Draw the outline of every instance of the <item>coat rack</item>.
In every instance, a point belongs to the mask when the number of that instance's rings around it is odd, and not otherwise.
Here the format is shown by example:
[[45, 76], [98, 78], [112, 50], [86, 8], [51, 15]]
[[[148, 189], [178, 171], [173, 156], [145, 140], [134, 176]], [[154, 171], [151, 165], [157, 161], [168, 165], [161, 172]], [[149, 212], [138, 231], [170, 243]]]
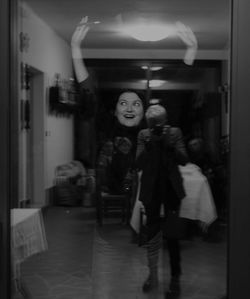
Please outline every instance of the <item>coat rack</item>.
[[62, 80], [60, 76], [61, 75], [57, 73], [55, 76], [54, 85], [49, 88], [49, 103], [50, 113], [55, 115], [58, 116], [69, 116], [75, 112], [79, 106], [79, 94], [77, 91], [75, 81], [73, 78], [67, 79], [69, 80]]

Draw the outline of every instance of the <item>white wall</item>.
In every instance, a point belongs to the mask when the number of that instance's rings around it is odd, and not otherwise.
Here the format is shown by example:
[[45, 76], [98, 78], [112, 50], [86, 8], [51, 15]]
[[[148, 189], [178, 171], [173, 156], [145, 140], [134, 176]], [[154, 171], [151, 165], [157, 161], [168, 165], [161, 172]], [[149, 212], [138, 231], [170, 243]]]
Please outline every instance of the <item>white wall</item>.
[[60, 164], [70, 161], [73, 157], [73, 119], [61, 116], [57, 117], [48, 114], [48, 87], [53, 84], [55, 73], [59, 73], [63, 79], [69, 79], [72, 75], [72, 63], [70, 50], [70, 46], [61, 38], [42, 20], [25, 4], [23, 4], [22, 9], [21, 31], [29, 36], [29, 46], [27, 51], [22, 52], [22, 60], [34, 68], [44, 73], [45, 79], [44, 101], [45, 107], [44, 113], [45, 121], [44, 135], [45, 155], [45, 188], [48, 188], [52, 186], [53, 182], [55, 167]]

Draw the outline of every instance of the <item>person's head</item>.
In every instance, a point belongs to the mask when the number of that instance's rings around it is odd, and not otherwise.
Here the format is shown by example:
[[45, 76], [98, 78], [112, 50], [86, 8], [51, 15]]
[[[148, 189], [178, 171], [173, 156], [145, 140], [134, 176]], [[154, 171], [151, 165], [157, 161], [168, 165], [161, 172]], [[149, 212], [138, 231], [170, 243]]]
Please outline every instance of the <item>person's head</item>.
[[191, 139], [188, 143], [188, 149], [191, 154], [198, 154], [202, 153], [203, 149], [203, 140], [200, 138], [195, 138]]
[[139, 125], [142, 120], [144, 116], [144, 107], [143, 100], [138, 96], [136, 92], [130, 91], [126, 91], [121, 94], [120, 95], [117, 102], [115, 112], [115, 116], [116, 116], [119, 123], [127, 127], [134, 127]]
[[160, 126], [165, 124], [167, 121], [167, 112], [165, 108], [160, 104], [160, 100], [156, 99], [151, 99], [149, 104], [150, 104], [147, 110], [146, 111], [145, 116], [149, 127], [152, 128], [156, 126]]

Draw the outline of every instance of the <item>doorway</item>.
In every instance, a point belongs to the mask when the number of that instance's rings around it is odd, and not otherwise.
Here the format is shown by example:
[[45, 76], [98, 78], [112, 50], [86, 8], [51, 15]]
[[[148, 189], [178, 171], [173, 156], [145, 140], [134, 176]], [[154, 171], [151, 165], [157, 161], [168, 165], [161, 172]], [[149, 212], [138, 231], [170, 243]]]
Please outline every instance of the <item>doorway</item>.
[[30, 87], [30, 128], [29, 149], [31, 160], [29, 173], [30, 173], [31, 194], [31, 198], [30, 207], [42, 207], [45, 202], [45, 159], [46, 135], [45, 124], [44, 115], [45, 117], [46, 104], [44, 100], [46, 97], [45, 77], [44, 73], [36, 69], [32, 68], [31, 70]]

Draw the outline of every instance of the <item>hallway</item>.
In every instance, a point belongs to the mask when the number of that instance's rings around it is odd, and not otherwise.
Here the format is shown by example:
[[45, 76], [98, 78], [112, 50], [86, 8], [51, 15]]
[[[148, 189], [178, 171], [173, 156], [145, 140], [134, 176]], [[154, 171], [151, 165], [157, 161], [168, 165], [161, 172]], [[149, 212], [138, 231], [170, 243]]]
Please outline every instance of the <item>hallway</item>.
[[[147, 275], [145, 249], [130, 242], [131, 238], [131, 233], [127, 226], [120, 224], [118, 219], [106, 219], [102, 228], [98, 227], [95, 221], [95, 212], [94, 208], [74, 207], [51, 207], [46, 210], [44, 214], [45, 227], [49, 249], [48, 251], [34, 256], [25, 261], [22, 266], [22, 277], [31, 294], [33, 299], [126, 299], [163, 298], [169, 279], [168, 256], [164, 247], [161, 252], [159, 274], [160, 280], [159, 289], [149, 294], [142, 294], [141, 287]], [[181, 278], [182, 290], [181, 299], [217, 299], [226, 291], [226, 246], [225, 229], [221, 229], [222, 236], [215, 242], [208, 242], [198, 236], [191, 239], [182, 241], [182, 254], [183, 274]]]

